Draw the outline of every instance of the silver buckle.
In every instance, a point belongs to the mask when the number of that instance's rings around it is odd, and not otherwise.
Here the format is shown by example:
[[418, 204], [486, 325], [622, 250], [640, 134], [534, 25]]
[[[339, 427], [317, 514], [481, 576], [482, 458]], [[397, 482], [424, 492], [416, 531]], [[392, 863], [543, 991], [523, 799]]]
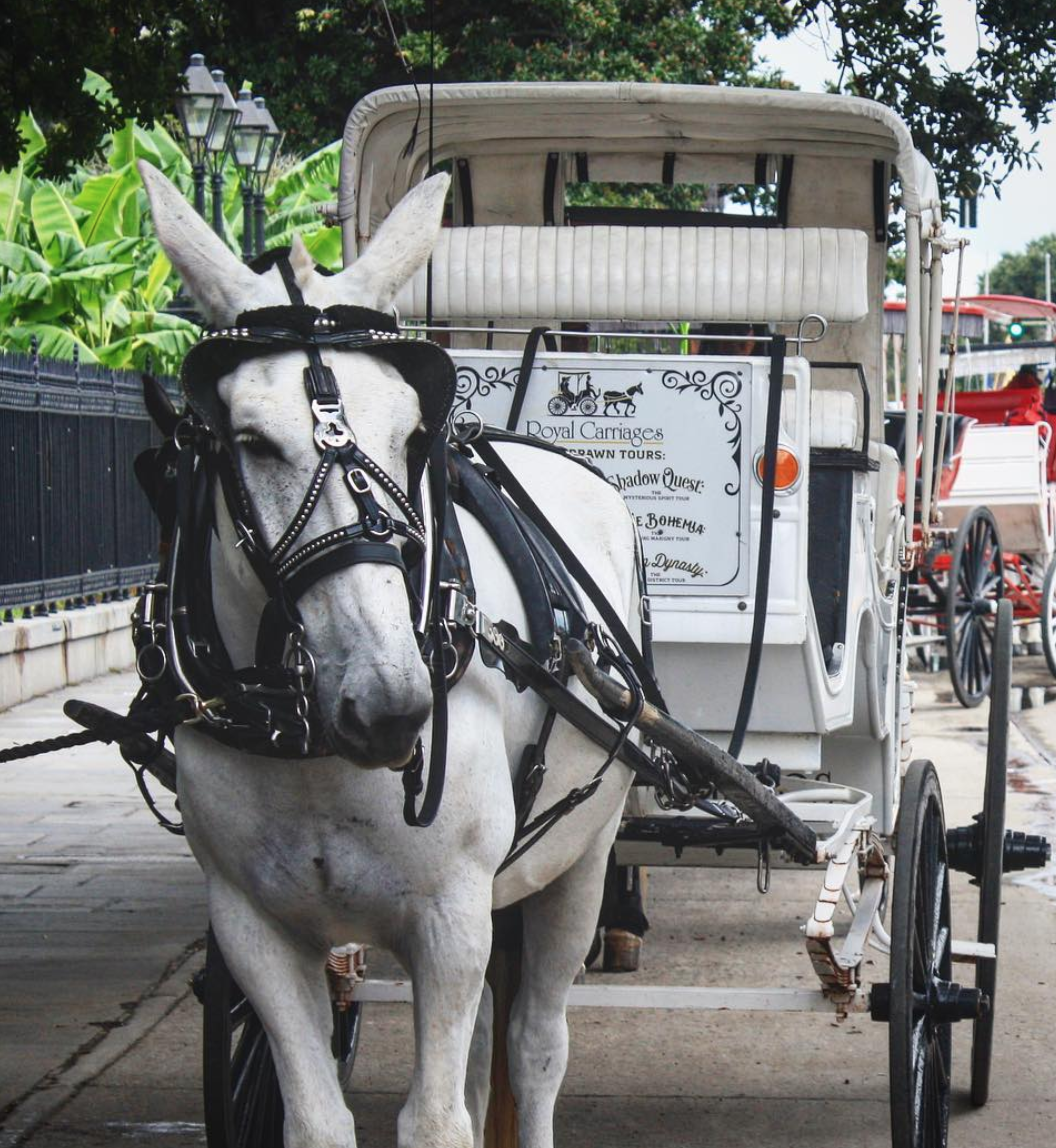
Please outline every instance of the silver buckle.
[[362, 495], [370, 493], [370, 482], [367, 474], [362, 468], [354, 467], [346, 471], [345, 477], [348, 484], [353, 493]]
[[342, 405], [340, 400], [328, 402], [316, 399], [311, 402], [312, 413], [316, 421], [313, 434], [316, 444], [320, 450], [331, 449], [340, 449], [351, 444], [355, 441], [353, 433], [346, 423]]

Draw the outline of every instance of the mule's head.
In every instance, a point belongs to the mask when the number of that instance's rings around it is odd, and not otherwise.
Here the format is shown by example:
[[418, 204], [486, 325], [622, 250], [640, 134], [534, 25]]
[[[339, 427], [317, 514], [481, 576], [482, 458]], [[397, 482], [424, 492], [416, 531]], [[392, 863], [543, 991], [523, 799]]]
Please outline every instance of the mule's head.
[[[398, 768], [408, 762], [431, 707], [430, 680], [416, 640], [403, 572], [393, 565], [355, 564], [320, 578], [298, 601], [307, 645], [316, 662], [315, 697], [332, 748], [361, 766]], [[243, 361], [217, 383], [235, 459], [267, 549], [272, 548], [297, 514], [321, 458], [312, 434], [315, 423], [304, 386], [305, 352], [279, 351]], [[230, 326], [242, 312], [290, 303], [278, 268], [258, 275], [242, 264], [214, 234], [167, 179], [147, 164], [140, 164], [159, 240], [203, 314], [216, 327]], [[427, 259], [439, 232], [448, 176], [433, 177], [410, 192], [385, 221], [367, 251], [351, 266], [335, 276], [320, 276], [300, 239], [294, 241], [290, 261], [306, 305], [322, 308], [343, 304], [384, 310], [402, 285]], [[409, 453], [423, 432], [419, 396], [387, 360], [357, 351], [323, 350], [322, 359], [336, 377], [347, 422], [358, 444], [403, 490], [407, 490]], [[214, 547], [214, 600], [218, 623], [232, 655], [251, 661], [261, 602], [258, 584], [236, 542], [229, 518], [220, 515], [220, 545]], [[358, 519], [356, 502], [335, 467], [297, 545], [301, 545]], [[374, 496], [394, 517], [401, 518], [384, 493], [375, 488]]]

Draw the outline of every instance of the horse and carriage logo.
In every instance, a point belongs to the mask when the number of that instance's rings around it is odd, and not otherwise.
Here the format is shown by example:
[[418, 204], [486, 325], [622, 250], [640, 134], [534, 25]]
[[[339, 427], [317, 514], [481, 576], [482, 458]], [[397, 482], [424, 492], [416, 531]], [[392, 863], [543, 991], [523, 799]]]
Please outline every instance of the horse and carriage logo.
[[560, 416], [576, 413], [589, 416], [597, 413], [600, 399], [603, 416], [613, 416], [628, 417], [633, 416], [636, 410], [635, 397], [643, 393], [642, 383], [637, 383], [622, 391], [613, 390], [601, 392], [593, 385], [591, 372], [587, 370], [566, 371], [560, 370], [557, 390], [548, 401], [547, 408], [551, 415]]

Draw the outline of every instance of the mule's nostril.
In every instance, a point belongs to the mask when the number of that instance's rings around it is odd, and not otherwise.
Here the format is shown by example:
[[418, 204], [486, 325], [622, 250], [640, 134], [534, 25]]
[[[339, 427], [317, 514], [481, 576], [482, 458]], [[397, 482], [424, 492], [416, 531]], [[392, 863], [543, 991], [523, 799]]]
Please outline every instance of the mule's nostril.
[[342, 732], [347, 735], [362, 736], [366, 732], [364, 726], [357, 713], [354, 699], [348, 698], [342, 698], [339, 706], [338, 717], [338, 724]]
[[366, 763], [386, 764], [395, 761], [405, 762], [412, 752], [420, 731], [429, 716], [431, 707], [428, 703], [405, 712], [387, 712], [369, 716], [370, 720], [364, 721], [354, 699], [343, 697], [338, 704], [336, 716], [336, 731], [347, 744], [353, 755]]

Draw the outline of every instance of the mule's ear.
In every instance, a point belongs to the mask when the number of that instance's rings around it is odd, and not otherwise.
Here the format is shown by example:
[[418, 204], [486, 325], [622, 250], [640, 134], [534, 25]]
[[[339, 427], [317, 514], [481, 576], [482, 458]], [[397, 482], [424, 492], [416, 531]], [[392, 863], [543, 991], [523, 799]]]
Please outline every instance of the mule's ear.
[[246, 267], [227, 247], [164, 174], [146, 161], [140, 160], [137, 165], [149, 200], [154, 225], [159, 241], [187, 289], [208, 319], [217, 326], [230, 325], [241, 311], [273, 300], [260, 298], [273, 293], [260, 277]]
[[445, 172], [431, 177], [407, 193], [388, 216], [363, 254], [337, 277], [334, 287], [346, 301], [380, 310], [387, 309], [401, 288], [428, 259], [439, 235], [450, 178]]

